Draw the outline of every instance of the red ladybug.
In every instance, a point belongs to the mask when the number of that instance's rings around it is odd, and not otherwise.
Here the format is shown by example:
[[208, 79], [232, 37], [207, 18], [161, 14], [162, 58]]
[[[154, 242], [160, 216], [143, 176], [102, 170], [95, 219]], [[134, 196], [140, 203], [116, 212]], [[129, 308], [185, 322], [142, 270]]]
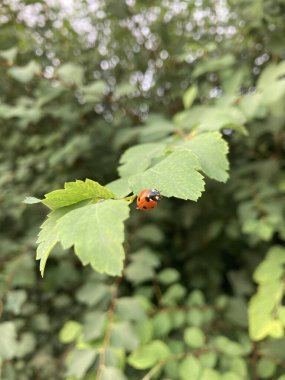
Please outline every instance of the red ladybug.
[[151, 189], [146, 189], [144, 190], [138, 194], [137, 199], [137, 209], [144, 211], [147, 211], [153, 209], [157, 206], [158, 202], [161, 198], [160, 193], [158, 190], [154, 189], [150, 190]]

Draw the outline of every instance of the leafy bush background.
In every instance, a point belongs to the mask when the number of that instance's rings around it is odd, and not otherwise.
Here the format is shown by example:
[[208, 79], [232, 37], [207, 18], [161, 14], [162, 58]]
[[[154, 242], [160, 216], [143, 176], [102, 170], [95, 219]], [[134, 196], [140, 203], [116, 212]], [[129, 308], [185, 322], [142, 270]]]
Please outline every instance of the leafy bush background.
[[[285, 190], [284, 159], [285, 68], [284, 61], [284, 0], [248, 2], [170, 2], [120, 1], [78, 2], [74, 11], [31, 1], [21, 2], [23, 8], [4, 0], [1, 10], [0, 58], [1, 188], [1, 252], [0, 353], [3, 379], [10, 379], [171, 379], [284, 379], [285, 367], [284, 310], [284, 194]], [[50, 256], [43, 281], [40, 276], [35, 259], [35, 237], [46, 214], [44, 207], [24, 205], [22, 201], [26, 195], [42, 196], [49, 191], [63, 187], [64, 182], [88, 178], [106, 184], [118, 179], [117, 167], [120, 157], [128, 148], [138, 144], [159, 142], [171, 135], [176, 140], [193, 137], [193, 133], [221, 131], [229, 144], [230, 178], [226, 184], [206, 179], [206, 191], [197, 203], [175, 199], [164, 199], [156, 211], [145, 215], [131, 208], [131, 216], [127, 223], [125, 249], [127, 258], [124, 276], [119, 280], [96, 274], [91, 268], [82, 266], [76, 256], [59, 248]], [[142, 158], [136, 154], [128, 160], [136, 166]], [[118, 174], [125, 176], [122, 166]]]

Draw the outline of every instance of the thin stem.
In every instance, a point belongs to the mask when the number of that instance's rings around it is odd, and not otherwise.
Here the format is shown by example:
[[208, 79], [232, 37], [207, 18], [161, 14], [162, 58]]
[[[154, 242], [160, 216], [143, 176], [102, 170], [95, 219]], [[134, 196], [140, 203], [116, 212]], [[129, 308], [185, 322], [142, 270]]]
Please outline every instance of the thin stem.
[[118, 277], [114, 284], [112, 294], [111, 302], [108, 311], [107, 325], [103, 342], [100, 353], [98, 371], [97, 370], [96, 380], [100, 380], [100, 378], [102, 374], [105, 367], [106, 351], [108, 347], [110, 342], [111, 334], [113, 323], [114, 318], [117, 299], [118, 291], [120, 285], [122, 280], [122, 277]]

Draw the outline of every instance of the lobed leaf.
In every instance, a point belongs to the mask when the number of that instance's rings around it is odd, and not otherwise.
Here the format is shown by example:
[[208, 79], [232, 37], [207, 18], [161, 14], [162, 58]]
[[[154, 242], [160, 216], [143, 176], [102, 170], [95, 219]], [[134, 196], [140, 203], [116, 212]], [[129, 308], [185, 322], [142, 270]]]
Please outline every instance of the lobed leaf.
[[56, 225], [56, 229], [58, 238], [65, 249], [74, 247], [76, 253], [84, 265], [89, 264], [98, 272], [113, 275], [121, 275], [123, 267], [124, 253], [122, 243], [124, 239], [124, 227], [123, 222], [128, 216], [129, 212], [128, 203], [123, 200], [113, 200], [110, 199], [81, 207], [70, 212], [59, 219]]
[[91, 200], [96, 202], [101, 199], [105, 199], [116, 198], [112, 191], [96, 182], [89, 179], [84, 180], [86, 181], [77, 180], [74, 182], [68, 182], [64, 184], [64, 189], [56, 190], [49, 193], [45, 195], [45, 199], [41, 202], [53, 210], [80, 202], [84, 200]]
[[197, 158], [192, 152], [184, 150], [185, 151], [180, 150], [168, 155], [165, 159], [144, 172], [130, 177], [129, 182], [130, 187], [137, 195], [142, 189], [149, 188], [156, 188], [164, 195], [168, 197], [172, 196], [183, 199], [188, 199], [196, 201], [204, 190], [204, 184], [203, 177], [197, 170], [201, 169]]
[[137, 173], [143, 171], [149, 167], [154, 157], [158, 157], [162, 155], [165, 149], [165, 144], [157, 143], [150, 143], [146, 144], [142, 144], [134, 146], [125, 151], [125, 153], [121, 156], [120, 161], [120, 166], [118, 170], [121, 177], [126, 177]]
[[179, 148], [187, 150], [189, 149], [192, 152], [197, 156], [202, 168], [206, 175], [218, 181], [224, 182], [228, 179], [228, 175], [229, 163], [227, 158], [228, 148], [227, 144], [219, 132], [210, 132], [201, 134], [182, 144]]

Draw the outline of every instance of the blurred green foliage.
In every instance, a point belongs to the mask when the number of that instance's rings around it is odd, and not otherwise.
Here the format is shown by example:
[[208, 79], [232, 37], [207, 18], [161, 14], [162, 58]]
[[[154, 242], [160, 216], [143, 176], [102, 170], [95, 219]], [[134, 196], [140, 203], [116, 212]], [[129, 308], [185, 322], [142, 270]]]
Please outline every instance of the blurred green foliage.
[[[0, 224], [0, 351], [1, 377], [6, 380], [44, 379], [129, 380], [171, 379], [192, 380], [284, 379], [285, 367], [284, 243], [285, 237], [285, 127], [284, 123], [285, 107], [285, 4], [284, 0], [186, 1], [81, 1], [59, 6], [57, 2], [15, 1], [3, 0], [0, 9], [0, 122], [1, 128], [0, 151]], [[63, 187], [64, 183], [91, 178], [123, 197], [131, 189], [137, 191], [152, 175], [153, 166], [168, 175], [160, 156], [168, 143], [180, 147], [165, 160], [188, 149], [195, 152], [206, 176], [205, 192], [197, 202], [165, 197], [154, 212], [140, 213], [132, 206], [125, 230], [126, 261], [123, 277], [112, 278], [83, 266], [76, 256], [55, 245], [42, 280], [35, 261], [36, 237], [46, 214], [44, 206], [22, 204], [26, 195], [42, 198], [44, 194]], [[220, 132], [229, 145], [229, 180], [222, 184], [227, 178], [222, 145], [206, 141]], [[181, 184], [174, 188], [180, 158], [174, 162], [166, 185], [178, 192]], [[76, 238], [63, 231], [69, 240]]]

